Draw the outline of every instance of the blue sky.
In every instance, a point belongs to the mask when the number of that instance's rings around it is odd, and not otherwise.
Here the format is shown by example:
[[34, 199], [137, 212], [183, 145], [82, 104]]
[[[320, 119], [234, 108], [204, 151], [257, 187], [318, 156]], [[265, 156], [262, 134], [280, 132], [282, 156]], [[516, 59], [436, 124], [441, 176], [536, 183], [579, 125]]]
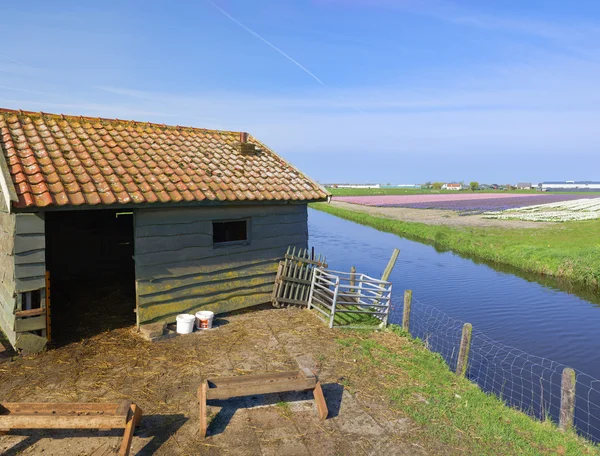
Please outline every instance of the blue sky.
[[600, 2], [591, 1], [486, 1], [370, 0], [256, 1], [226, 0], [183, 2], [74, 2], [58, 1], [7, 2], [2, 7], [4, 45], [0, 51], [0, 106], [7, 108], [108, 117], [251, 132], [312, 177], [322, 182], [356, 181], [407, 183], [441, 180], [500, 182], [556, 180], [600, 180]]

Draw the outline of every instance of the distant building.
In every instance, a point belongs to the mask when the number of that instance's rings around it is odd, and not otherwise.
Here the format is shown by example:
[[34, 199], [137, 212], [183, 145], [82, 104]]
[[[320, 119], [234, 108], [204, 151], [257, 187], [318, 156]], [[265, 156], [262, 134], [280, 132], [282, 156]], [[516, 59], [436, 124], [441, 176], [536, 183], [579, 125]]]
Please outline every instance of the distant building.
[[574, 181], [553, 181], [543, 182], [538, 185], [537, 190], [542, 191], [576, 191], [580, 192], [591, 191], [600, 191], [600, 181]]
[[458, 191], [462, 190], [463, 186], [459, 183], [447, 183], [442, 186], [443, 191], [444, 190], [454, 190]]
[[518, 189], [525, 189], [529, 190], [533, 188], [532, 184], [529, 182], [521, 182], [516, 185], [517, 190]]

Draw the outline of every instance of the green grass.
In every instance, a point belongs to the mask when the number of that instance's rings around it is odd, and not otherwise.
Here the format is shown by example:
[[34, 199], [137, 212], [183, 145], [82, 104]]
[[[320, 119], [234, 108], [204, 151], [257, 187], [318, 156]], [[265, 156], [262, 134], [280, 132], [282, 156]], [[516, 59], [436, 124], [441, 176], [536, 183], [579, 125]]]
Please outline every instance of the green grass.
[[[359, 306], [353, 306], [345, 305], [342, 307], [338, 307], [338, 312], [336, 312], [334, 319], [334, 326], [339, 327], [343, 327], [360, 326], [360, 327], [376, 329], [381, 325], [382, 321], [370, 314], [350, 313], [339, 312], [340, 309], [345, 310], [360, 310]], [[328, 320], [324, 315], [317, 311], [315, 311], [316, 315], [328, 324]], [[315, 303], [314, 306], [318, 306], [323, 309], [323, 307]]]
[[557, 277], [594, 290], [600, 288], [600, 220], [568, 222], [547, 226], [540, 225], [539, 229], [516, 229], [488, 227], [456, 227], [407, 222], [372, 216], [361, 212], [338, 208], [325, 203], [314, 203], [311, 207], [339, 217], [414, 240], [430, 243], [440, 250], [450, 250], [486, 261], [513, 266], [522, 270]]
[[464, 454], [485, 455], [524, 455], [557, 454], [575, 455], [598, 454], [598, 447], [571, 432], [559, 432], [554, 423], [536, 421], [521, 412], [507, 406], [495, 396], [484, 393], [473, 383], [452, 373], [439, 354], [430, 353], [418, 340], [411, 339], [397, 326], [393, 325], [387, 330], [397, 334], [404, 343], [400, 344], [389, 344], [390, 338], [354, 331], [345, 331], [337, 338], [344, 356], [354, 358], [357, 372], [346, 380], [345, 386], [352, 390], [354, 381], [364, 381], [363, 374], [370, 382], [377, 382], [378, 395], [384, 395], [398, 410], [412, 419], [420, 428], [414, 431], [415, 441], [440, 441]]
[[[450, 190], [414, 189], [391, 188], [365, 189], [341, 188], [326, 188], [333, 196], [347, 196], [400, 195], [429, 194], [436, 194], [445, 193], [449, 194], [478, 193], [498, 193], [507, 194], [512, 193], [535, 194], [540, 194], [540, 192], [533, 190], [509, 190], [505, 191], [497, 190], [479, 190], [472, 192], [469, 190], [456, 191]], [[581, 195], [582, 198], [588, 195], [599, 195], [600, 192], [582, 192]], [[573, 192], [550, 192], [553, 194], [573, 194]]]

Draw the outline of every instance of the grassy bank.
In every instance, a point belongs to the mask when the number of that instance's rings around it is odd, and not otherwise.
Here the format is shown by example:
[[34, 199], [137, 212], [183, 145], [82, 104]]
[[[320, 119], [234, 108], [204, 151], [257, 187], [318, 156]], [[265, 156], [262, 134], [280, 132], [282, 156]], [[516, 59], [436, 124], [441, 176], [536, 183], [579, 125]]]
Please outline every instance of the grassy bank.
[[[344, 380], [344, 386], [350, 390], [364, 391], [366, 381], [379, 386], [378, 394], [383, 396], [418, 425], [407, 437], [415, 442], [437, 439], [461, 454], [488, 455], [535, 455], [546, 454], [575, 455], [598, 454], [598, 447], [577, 436], [572, 432], [563, 433], [558, 431], [555, 424], [549, 421], [539, 422], [516, 410], [508, 407], [496, 397], [482, 392], [476, 385], [452, 373], [439, 355], [430, 352], [419, 342], [408, 337], [395, 325], [384, 333], [349, 331], [338, 332], [337, 341], [342, 348], [340, 355], [354, 360], [352, 371]], [[397, 333], [397, 337], [389, 337], [388, 331]], [[448, 448], [440, 449], [440, 453], [446, 453]]]
[[314, 203], [311, 207], [345, 219], [415, 240], [428, 242], [445, 250], [450, 250], [479, 258], [483, 260], [505, 264], [527, 271], [558, 277], [579, 285], [596, 289], [600, 287], [600, 220], [561, 223], [551, 226], [542, 226], [538, 229], [512, 229], [488, 227], [457, 227], [432, 225], [394, 220], [373, 216], [356, 211], [342, 209], [323, 203]]

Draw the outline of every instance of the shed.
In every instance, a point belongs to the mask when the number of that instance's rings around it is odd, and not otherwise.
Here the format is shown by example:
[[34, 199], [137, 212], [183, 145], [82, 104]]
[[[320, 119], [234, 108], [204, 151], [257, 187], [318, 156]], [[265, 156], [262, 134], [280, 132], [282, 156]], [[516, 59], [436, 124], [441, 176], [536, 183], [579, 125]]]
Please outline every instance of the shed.
[[158, 321], [173, 322], [179, 313], [211, 310], [218, 314], [268, 302], [277, 267], [288, 246], [308, 247], [307, 202], [326, 200], [329, 193], [248, 133], [173, 126], [122, 120], [48, 114], [0, 109], [0, 206], [0, 273], [3, 279], [0, 288], [0, 327], [14, 347], [24, 340], [48, 337], [47, 329], [60, 340], [85, 337], [89, 324], [97, 323], [96, 331], [134, 324], [139, 325]]
[[449, 190], [453, 190], [457, 191], [462, 190], [462, 184], [458, 183], [447, 183], [442, 186], [442, 189]]
[[516, 187], [518, 188], [516, 189], [532, 189], [533, 187], [531, 182], [519, 182]]

